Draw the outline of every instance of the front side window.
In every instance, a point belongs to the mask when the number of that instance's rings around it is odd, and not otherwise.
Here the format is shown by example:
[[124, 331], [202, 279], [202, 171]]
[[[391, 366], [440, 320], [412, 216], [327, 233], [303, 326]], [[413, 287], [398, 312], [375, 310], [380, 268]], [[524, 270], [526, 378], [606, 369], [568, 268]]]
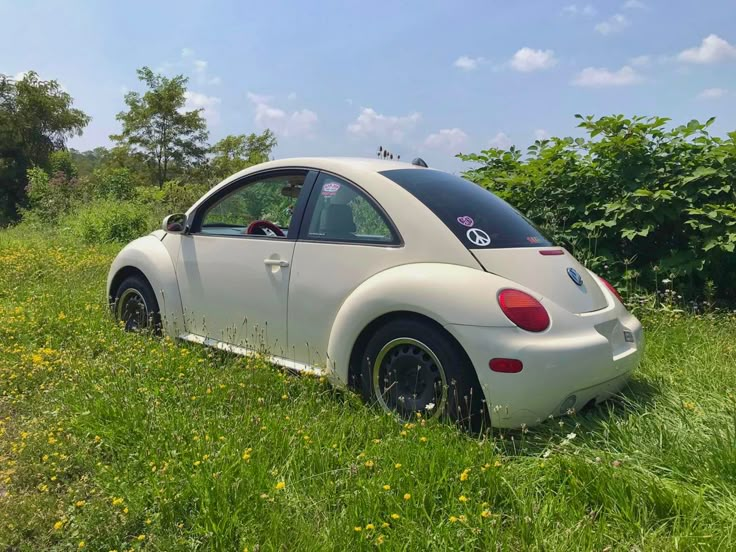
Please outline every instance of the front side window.
[[472, 249], [539, 247], [552, 245], [550, 241], [525, 217], [507, 203], [489, 191], [467, 180], [441, 171], [421, 169], [397, 169], [384, 171], [380, 173], [411, 193], [439, 217], [467, 248]]
[[202, 217], [199, 232], [206, 235], [256, 235], [281, 238], [287, 237], [294, 209], [305, 179], [305, 174], [295, 174], [269, 177], [251, 182], [239, 187], [207, 207]]
[[322, 172], [316, 182], [307, 208], [306, 231], [302, 234], [304, 239], [337, 242], [347, 242], [381, 244], [391, 244], [399, 242], [396, 236], [385, 217], [373, 202], [366, 195], [351, 184], [342, 179]]

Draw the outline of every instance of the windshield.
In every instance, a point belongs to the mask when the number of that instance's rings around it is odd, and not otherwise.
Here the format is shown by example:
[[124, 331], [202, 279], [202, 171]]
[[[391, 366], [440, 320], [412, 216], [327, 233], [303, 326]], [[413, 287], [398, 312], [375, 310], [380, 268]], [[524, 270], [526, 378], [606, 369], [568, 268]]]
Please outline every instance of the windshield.
[[460, 177], [436, 170], [407, 169], [386, 170], [380, 173], [411, 193], [437, 215], [468, 249], [478, 249], [536, 247], [552, 245], [530, 221], [507, 203], [482, 187]]

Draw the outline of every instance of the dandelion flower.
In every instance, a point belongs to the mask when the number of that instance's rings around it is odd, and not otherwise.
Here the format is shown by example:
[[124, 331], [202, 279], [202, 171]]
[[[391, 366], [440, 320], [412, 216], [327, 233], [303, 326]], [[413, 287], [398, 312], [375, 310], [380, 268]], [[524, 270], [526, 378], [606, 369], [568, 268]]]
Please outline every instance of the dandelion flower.
[[86, 503], [86, 501], [82, 500], [80, 500], [75, 503], [75, 506], [80, 508], [84, 506]]
[[141, 534], [136, 537], [138, 541], [142, 541], [145, 540], [146, 537], [145, 534]]
[[55, 522], [53, 527], [55, 531], [56, 530], [60, 530], [63, 527], [64, 523], [64, 521], [60, 520], [56, 522]]
[[395, 469], [400, 469], [402, 466], [402, 464], [400, 463], [396, 463], [394, 466]]
[[390, 517], [392, 518], [390, 519], [396, 520], [400, 519], [400, 515], [396, 513], [392, 513]]
[[354, 529], [355, 532], [360, 532], [362, 531], [362, 527], [360, 526], [355, 526]]
[[83, 540], [79, 542], [78, 547], [80, 549], [81, 549], [85, 548], [86, 544], [84, 540]]
[[113, 506], [121, 505], [123, 503], [123, 499], [121, 498], [113, 498], [112, 503]]
[[419, 438], [420, 442], [424, 443], [428, 441], [427, 437], [423, 436]]
[[384, 491], [389, 491], [391, 488], [391, 486], [387, 484], [382, 486]]
[[485, 519], [489, 518], [491, 515], [491, 511], [486, 509], [481, 512], [481, 517]]
[[371, 460], [369, 460], [365, 462], [365, 466], [370, 469], [374, 467], [374, 462]]
[[411, 495], [410, 493], [406, 493], [403, 495], [403, 499], [407, 501], [411, 499]]
[[459, 501], [463, 503], [467, 502], [468, 500], [468, 498], [466, 496], [462, 495], [459, 497]]
[[468, 468], [467, 467], [460, 475], [460, 480], [463, 481], [467, 481], [467, 480], [469, 476], [470, 469]]
[[365, 528], [367, 530], [374, 530], [375, 528], [374, 524], [370, 523], [368, 523]]
[[379, 535], [376, 540], [376, 544], [379, 545], [383, 544], [384, 542], [384, 537], [383, 535]]
[[277, 490], [283, 490], [285, 487], [285, 482], [283, 481], [278, 481], [280, 482], [276, 483], [275, 488]]
[[458, 520], [459, 519], [455, 516], [451, 516], [450, 515], [449, 520], [452, 523], [456, 523]]

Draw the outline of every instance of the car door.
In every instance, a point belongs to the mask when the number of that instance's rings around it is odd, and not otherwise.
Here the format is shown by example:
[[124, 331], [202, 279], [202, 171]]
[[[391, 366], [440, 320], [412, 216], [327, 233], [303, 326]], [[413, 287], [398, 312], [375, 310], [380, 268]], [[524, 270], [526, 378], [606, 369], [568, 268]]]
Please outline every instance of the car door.
[[332, 174], [321, 172], [314, 185], [305, 213], [294, 255], [295, 269], [290, 280], [288, 320], [289, 349], [295, 361], [317, 367], [325, 367], [328, 342], [331, 328], [339, 308], [352, 291], [371, 276], [403, 261], [401, 238], [387, 215], [369, 195], [355, 184]]
[[193, 215], [189, 233], [182, 236], [177, 271], [184, 311], [186, 332], [254, 350], [265, 351], [278, 356], [285, 356], [287, 351], [287, 301], [292, 259], [300, 220], [311, 182], [317, 174], [306, 170], [278, 170], [251, 175], [220, 190], [202, 204]]

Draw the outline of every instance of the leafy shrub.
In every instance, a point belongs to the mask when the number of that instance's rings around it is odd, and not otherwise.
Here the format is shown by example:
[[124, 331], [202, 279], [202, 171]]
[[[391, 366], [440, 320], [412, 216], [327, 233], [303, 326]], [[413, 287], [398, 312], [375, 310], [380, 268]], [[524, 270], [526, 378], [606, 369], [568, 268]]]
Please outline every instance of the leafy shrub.
[[105, 199], [96, 200], [81, 207], [64, 221], [74, 234], [82, 241], [89, 244], [115, 242], [126, 242], [141, 236], [154, 229], [158, 223], [149, 208], [134, 202], [123, 202]]
[[34, 222], [54, 222], [69, 211], [74, 203], [79, 198], [81, 189], [78, 179], [60, 170], [56, 172], [51, 176], [41, 168], [35, 167], [28, 170], [28, 184], [26, 189], [28, 201], [28, 208], [22, 211], [23, 220]]
[[130, 169], [126, 168], [103, 167], [94, 171], [88, 181], [86, 188], [89, 198], [94, 199], [107, 199], [128, 200], [134, 197], [135, 193], [136, 177]]
[[188, 210], [210, 187], [206, 185], [188, 184], [183, 184], [176, 181], [167, 181], [159, 188], [147, 186], [143, 186], [136, 188], [135, 194], [139, 201], [157, 205], [157, 212], [164, 216], [175, 213], [182, 213]]
[[528, 148], [526, 157], [515, 146], [506, 151], [492, 148], [476, 154], [458, 156], [463, 160], [481, 164], [464, 175], [509, 201], [542, 227], [561, 244], [572, 243], [591, 268], [619, 281], [628, 280], [653, 290], [662, 279], [678, 279], [681, 289], [690, 297], [701, 297], [706, 283], [710, 281], [720, 299], [736, 300], [732, 278], [736, 271], [736, 131], [724, 139], [712, 136], [707, 132], [714, 119], [701, 123], [694, 120], [685, 125], [667, 129], [667, 118], [608, 116], [597, 119], [576, 115], [588, 138], [555, 138], [536, 142]]

